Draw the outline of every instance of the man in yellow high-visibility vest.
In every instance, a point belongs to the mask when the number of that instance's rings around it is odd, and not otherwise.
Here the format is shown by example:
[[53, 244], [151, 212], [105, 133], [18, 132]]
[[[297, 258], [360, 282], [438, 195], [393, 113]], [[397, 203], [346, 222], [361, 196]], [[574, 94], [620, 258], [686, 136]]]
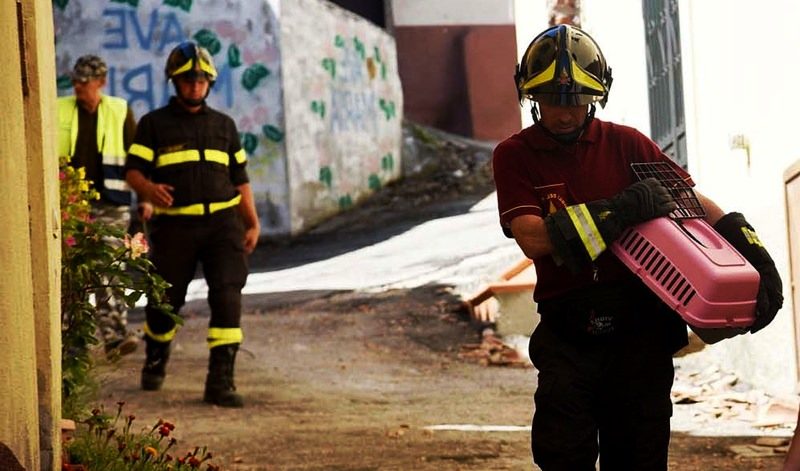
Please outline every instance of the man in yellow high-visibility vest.
[[[132, 112], [124, 99], [103, 94], [102, 90], [106, 83], [107, 66], [101, 58], [95, 55], [85, 55], [78, 58], [71, 73], [74, 95], [58, 97], [58, 156], [69, 156], [72, 167], [85, 169], [86, 179], [93, 182], [95, 188], [100, 194], [100, 200], [92, 202], [92, 215], [99, 221], [127, 231], [130, 223], [130, 209], [132, 193], [124, 178], [124, 166], [126, 153], [135, 133], [136, 126]], [[96, 294], [99, 332], [107, 354], [127, 354], [136, 350], [138, 339], [135, 334], [127, 330], [127, 307], [121, 290], [105, 289]]]

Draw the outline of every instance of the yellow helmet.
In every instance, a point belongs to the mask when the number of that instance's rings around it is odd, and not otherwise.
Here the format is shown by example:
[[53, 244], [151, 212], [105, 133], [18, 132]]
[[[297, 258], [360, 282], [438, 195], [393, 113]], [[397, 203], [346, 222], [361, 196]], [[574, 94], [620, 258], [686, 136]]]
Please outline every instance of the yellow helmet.
[[213, 61], [211, 54], [204, 48], [191, 41], [185, 41], [176, 46], [170, 53], [167, 59], [165, 69], [165, 75], [168, 80], [180, 75], [190, 73], [195, 74], [204, 73], [213, 86], [218, 74]]
[[552, 105], [570, 106], [592, 104], [598, 101], [602, 107], [606, 104], [612, 81], [611, 69], [607, 64], [602, 52], [597, 44], [587, 33], [572, 25], [556, 25], [546, 30], [535, 37], [526, 50], [516, 70], [515, 80], [519, 101], [526, 97], [534, 101]]

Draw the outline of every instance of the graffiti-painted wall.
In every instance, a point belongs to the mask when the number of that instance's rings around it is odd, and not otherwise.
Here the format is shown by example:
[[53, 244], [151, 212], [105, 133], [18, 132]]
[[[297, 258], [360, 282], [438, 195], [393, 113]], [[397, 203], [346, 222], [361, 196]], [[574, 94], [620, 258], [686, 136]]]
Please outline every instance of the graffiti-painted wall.
[[399, 162], [401, 91], [397, 76], [394, 44], [384, 32], [321, 0], [53, 0], [57, 57], [58, 88], [61, 95], [73, 93], [68, 74], [78, 56], [91, 53], [103, 57], [110, 67], [106, 92], [127, 99], [137, 118], [167, 103], [173, 88], [163, 75], [164, 62], [171, 49], [183, 40], [195, 40], [211, 52], [220, 75], [208, 99], [210, 105], [234, 117], [249, 160], [249, 172], [264, 236], [280, 236], [300, 232], [345, 207], [398, 175]]
[[351, 206], [388, 182], [400, 176], [400, 163], [402, 92], [397, 70], [396, 48], [393, 39], [382, 30], [368, 22], [326, 2], [314, 0], [291, 0], [282, 3], [281, 22], [284, 79], [285, 115], [287, 134], [286, 147], [290, 157], [288, 173], [290, 182], [292, 231], [297, 232]]

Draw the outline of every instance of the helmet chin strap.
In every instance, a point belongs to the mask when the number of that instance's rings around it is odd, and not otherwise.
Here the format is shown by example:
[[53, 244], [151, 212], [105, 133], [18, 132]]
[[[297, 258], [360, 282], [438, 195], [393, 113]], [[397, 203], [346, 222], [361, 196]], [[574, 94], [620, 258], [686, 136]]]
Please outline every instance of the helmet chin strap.
[[[577, 141], [594, 117], [596, 109], [595, 104], [590, 104], [590, 108], [582, 125], [582, 126], [571, 132], [567, 133], [557, 134], [552, 132], [543, 125], [541, 127], [547, 135], [562, 144], [573, 144]], [[540, 114], [537, 102], [532, 102], [531, 111], [532, 118], [535, 124], [540, 124]]]

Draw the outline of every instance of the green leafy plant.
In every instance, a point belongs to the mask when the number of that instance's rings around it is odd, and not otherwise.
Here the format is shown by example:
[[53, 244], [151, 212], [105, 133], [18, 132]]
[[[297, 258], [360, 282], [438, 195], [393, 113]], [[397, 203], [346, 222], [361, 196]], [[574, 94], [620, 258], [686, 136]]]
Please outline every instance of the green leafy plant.
[[84, 413], [95, 389], [95, 383], [90, 374], [93, 366], [92, 347], [97, 344], [97, 311], [91, 296], [100, 289], [113, 288], [124, 290], [125, 301], [129, 308], [134, 308], [137, 301], [144, 295], [152, 305], [182, 324], [181, 318], [175, 315], [171, 306], [166, 302], [165, 291], [169, 284], [155, 272], [153, 264], [144, 256], [148, 250], [147, 240], [141, 232], [131, 237], [122, 230], [92, 219], [90, 202], [100, 196], [85, 178], [84, 168], [71, 168], [67, 156], [60, 159], [60, 193], [62, 248], [61, 267], [62, 386], [62, 416], [77, 417]]
[[205, 448], [196, 447], [182, 455], [175, 454], [177, 439], [172, 435], [175, 425], [160, 418], [152, 427], [144, 427], [138, 431], [134, 430], [135, 415], [122, 415], [124, 402], [118, 402], [116, 414], [112, 417], [99, 408], [93, 410], [88, 418], [79, 422], [79, 427], [75, 437], [66, 444], [70, 462], [79, 463], [86, 469], [94, 471], [116, 471], [189, 470], [200, 469], [204, 466], [206, 471], [219, 471], [219, 467], [209, 462], [213, 455]]

